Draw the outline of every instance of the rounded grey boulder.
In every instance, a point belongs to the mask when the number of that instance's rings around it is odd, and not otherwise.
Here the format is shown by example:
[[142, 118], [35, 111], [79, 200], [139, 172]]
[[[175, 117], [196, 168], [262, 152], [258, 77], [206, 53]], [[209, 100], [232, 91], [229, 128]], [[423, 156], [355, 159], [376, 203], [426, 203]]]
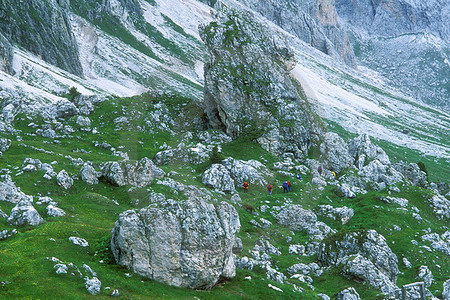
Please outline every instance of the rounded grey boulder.
[[156, 166], [153, 161], [145, 157], [137, 162], [124, 161], [120, 162], [111, 161], [113, 162], [107, 162], [102, 165], [102, 175], [107, 181], [113, 185], [118, 186], [123, 186], [128, 184], [133, 186], [142, 187], [150, 185], [155, 178], [160, 178], [164, 176], [164, 171]]
[[64, 189], [69, 189], [73, 184], [73, 180], [65, 170], [62, 170], [58, 173], [57, 178], [57, 184], [60, 186], [64, 187]]
[[192, 199], [180, 203], [173, 200], [153, 204], [137, 212], [132, 210], [125, 211], [121, 214], [112, 231], [111, 248], [117, 263], [126, 267], [139, 275], [174, 286], [196, 289], [210, 289], [222, 278], [230, 278], [235, 276], [234, 256], [232, 252], [236, 238], [236, 234], [240, 228], [239, 216], [233, 206], [225, 202], [214, 205], [198, 199]]
[[42, 218], [30, 201], [26, 199], [22, 199], [11, 211], [11, 213], [8, 219], [8, 223], [17, 226], [27, 225], [36, 226], [43, 222]]
[[226, 167], [220, 164], [213, 164], [210, 168], [205, 171], [202, 176], [202, 183], [209, 187], [225, 192], [235, 192], [234, 181], [231, 177], [230, 173]]
[[85, 163], [81, 169], [80, 174], [82, 180], [86, 183], [90, 185], [94, 185], [99, 183], [98, 178], [99, 177], [101, 176], [101, 173], [96, 171], [93, 166], [87, 163]]

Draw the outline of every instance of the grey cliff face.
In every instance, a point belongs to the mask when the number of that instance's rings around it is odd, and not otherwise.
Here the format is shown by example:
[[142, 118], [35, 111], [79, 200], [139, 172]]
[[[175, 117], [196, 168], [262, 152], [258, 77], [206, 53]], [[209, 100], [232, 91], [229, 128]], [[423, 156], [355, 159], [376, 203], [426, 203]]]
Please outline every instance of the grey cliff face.
[[319, 131], [317, 123], [312, 116], [310, 107], [301, 91], [301, 87], [289, 75], [289, 71], [296, 65], [294, 54], [282, 37], [276, 35], [263, 25], [257, 22], [251, 14], [227, 8], [219, 9], [215, 17], [217, 21], [212, 22], [208, 26], [201, 28], [201, 35], [210, 52], [210, 60], [205, 66], [205, 93], [206, 111], [211, 124], [214, 128], [223, 129], [226, 133], [234, 138], [241, 136], [246, 136], [257, 140], [263, 148], [273, 153], [280, 155], [288, 151], [299, 157], [305, 156], [314, 138], [312, 132]]
[[268, 19], [312, 46], [325, 53], [334, 57], [342, 59], [347, 64], [353, 66], [357, 64], [353, 52], [352, 46], [346, 33], [339, 24], [334, 0], [323, 0], [311, 1], [291, 0], [287, 1], [271, 0], [270, 1], [260, 0], [255, 1], [249, 0], [240, 0], [238, 1], [261, 14]]
[[375, 1], [371, 0], [352, 1], [344, 0], [336, 0], [336, 9], [340, 17], [352, 23], [362, 27], [372, 34], [388, 37], [404, 34], [425, 31], [431, 31], [445, 40], [450, 39], [450, 25], [448, 21], [448, 14], [450, 10], [450, 3], [446, 1], [435, 0], [425, 1], [391, 0], [379, 0]]
[[234, 258], [232, 251], [240, 225], [238, 214], [232, 206], [224, 202], [214, 205], [198, 199], [193, 199], [179, 203], [173, 200], [168, 200], [159, 204], [154, 204], [138, 212], [129, 210], [121, 214], [112, 233], [111, 247], [115, 258], [118, 264], [125, 266], [140, 275], [171, 285], [195, 289], [210, 289], [217, 283], [220, 278], [230, 278], [235, 276]]
[[13, 73], [12, 66], [13, 54], [13, 50], [12, 46], [8, 40], [0, 33], [0, 71], [7, 72], [5, 73], [11, 74]]
[[396, 288], [395, 283], [399, 272], [397, 256], [393, 253], [386, 242], [385, 238], [374, 230], [368, 230], [359, 232], [347, 233], [334, 239], [325, 242], [319, 250], [318, 257], [319, 261], [326, 266], [333, 265], [339, 265], [343, 266], [342, 274], [350, 278], [356, 278], [361, 281], [369, 284], [379, 289], [386, 295], [394, 295]]
[[0, 0], [0, 30], [8, 40], [26, 49], [50, 63], [78, 76], [83, 76], [83, 72], [79, 57], [78, 47], [72, 31], [67, 11], [62, 8], [58, 3], [54, 1], [50, 2], [37, 0], [22, 1]]

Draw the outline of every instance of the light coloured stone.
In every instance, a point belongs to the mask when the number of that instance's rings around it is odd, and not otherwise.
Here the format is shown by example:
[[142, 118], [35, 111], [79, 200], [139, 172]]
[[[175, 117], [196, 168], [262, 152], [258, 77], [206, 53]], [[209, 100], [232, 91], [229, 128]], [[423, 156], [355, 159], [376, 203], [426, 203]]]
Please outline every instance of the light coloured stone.
[[211, 289], [221, 277], [229, 278], [235, 275], [234, 257], [232, 251], [240, 225], [237, 212], [232, 206], [224, 202], [215, 205], [207, 203], [199, 199], [192, 199], [179, 203], [173, 200], [152, 204], [148, 207], [137, 212], [133, 211], [127, 211], [121, 214], [112, 233], [111, 248], [118, 264], [125, 266], [140, 275], [171, 285], [196, 289]]

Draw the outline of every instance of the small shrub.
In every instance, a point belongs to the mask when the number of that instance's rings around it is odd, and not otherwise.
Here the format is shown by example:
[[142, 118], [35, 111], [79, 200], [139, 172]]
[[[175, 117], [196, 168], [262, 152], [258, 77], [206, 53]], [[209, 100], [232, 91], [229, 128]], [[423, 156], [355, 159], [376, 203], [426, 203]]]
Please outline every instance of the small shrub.
[[74, 101], [75, 97], [79, 96], [80, 95], [82, 94], [75, 88], [77, 87], [71, 87], [69, 90], [69, 99], [72, 103]]
[[421, 171], [423, 171], [428, 177], [428, 172], [426, 167], [424, 163], [421, 161], [420, 160], [417, 164]]
[[215, 147], [213, 148], [211, 158], [210, 157], [211, 164], [220, 164], [224, 158], [223, 157], [219, 151], [217, 146], [213, 146]]
[[98, 241], [94, 248], [99, 259], [104, 261], [105, 263], [110, 264], [115, 264], [115, 259], [113, 254], [111, 250], [111, 240], [112, 236], [108, 235]]

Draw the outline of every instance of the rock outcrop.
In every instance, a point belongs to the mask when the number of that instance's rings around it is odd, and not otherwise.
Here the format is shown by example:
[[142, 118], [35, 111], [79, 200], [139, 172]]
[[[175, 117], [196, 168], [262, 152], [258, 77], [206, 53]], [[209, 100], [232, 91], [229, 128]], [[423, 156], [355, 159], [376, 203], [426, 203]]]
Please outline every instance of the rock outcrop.
[[310, 106], [306, 100], [299, 85], [289, 74], [296, 64], [295, 56], [283, 38], [259, 22], [249, 13], [229, 8], [221, 8], [215, 15], [215, 21], [200, 29], [201, 35], [209, 50], [210, 60], [205, 66], [205, 100], [207, 116], [212, 127], [221, 129], [234, 138], [241, 136], [256, 140], [265, 149], [278, 155], [289, 152], [298, 157], [303, 157], [307, 155], [308, 150], [320, 131], [319, 120], [313, 117]]
[[98, 183], [98, 177], [102, 176], [101, 175], [101, 172], [97, 172], [94, 167], [90, 164], [89, 163], [85, 163], [81, 169], [80, 172], [80, 176], [82, 180], [86, 183], [90, 185], [94, 185]]
[[371, 285], [379, 289], [387, 295], [395, 295], [396, 288], [395, 283], [399, 272], [397, 256], [394, 254], [387, 244], [385, 238], [374, 230], [367, 230], [369, 231], [354, 232], [335, 235], [326, 240], [319, 250], [318, 259], [324, 266], [339, 265], [343, 266], [343, 275], [348, 277]]
[[195, 289], [211, 289], [221, 277], [230, 278], [235, 276], [235, 266], [232, 251], [240, 225], [238, 214], [232, 206], [224, 202], [214, 205], [198, 199], [192, 199], [184, 202], [178, 202], [171, 200], [152, 205], [138, 212], [129, 210], [121, 214], [112, 232], [111, 248], [117, 263], [126, 267], [138, 274], [171, 285]]
[[57, 1], [45, 2], [38, 0], [31, 0], [23, 2], [12, 0], [2, 0], [2, 7], [7, 7], [7, 10], [0, 10], [0, 30], [4, 35], [10, 41], [26, 49], [50, 63], [78, 76], [83, 76], [83, 72], [79, 57], [78, 47], [71, 27], [68, 12]]
[[231, 177], [230, 173], [227, 168], [220, 164], [213, 164], [210, 168], [205, 171], [202, 176], [202, 183], [209, 187], [225, 192], [231, 193], [231, 192], [235, 191], [235, 186], [234, 181]]
[[17, 203], [17, 204], [11, 211], [11, 213], [8, 219], [8, 223], [17, 226], [22, 226], [27, 225], [36, 226], [43, 222], [42, 218], [29, 200], [24, 199]]
[[438, 219], [450, 219], [450, 200], [448, 200], [445, 196], [439, 195], [435, 195], [428, 200], [428, 201], [432, 208]]
[[241, 3], [263, 15], [263, 16], [317, 49], [331, 56], [342, 60], [350, 66], [356, 65], [356, 59], [348, 36], [345, 30], [339, 23], [334, 1], [330, 0], [311, 1], [297, 0], [287, 2], [272, 0], [239, 0]]
[[304, 209], [299, 205], [286, 205], [275, 217], [278, 221], [278, 223], [289, 228], [293, 230], [300, 231], [306, 231], [307, 234], [312, 235], [312, 238], [321, 240], [332, 234], [336, 232], [323, 222], [317, 221], [317, 216], [311, 211]]
[[67, 190], [68, 189], [73, 186], [73, 180], [65, 170], [61, 170], [58, 174], [56, 178], [57, 180], [57, 184]]
[[353, 165], [354, 160], [349, 153], [348, 146], [341, 137], [340, 137], [335, 133], [330, 132], [325, 134], [323, 142], [320, 146], [320, 150], [322, 158], [325, 163], [325, 167], [330, 170], [334, 171], [338, 173]]
[[153, 161], [147, 158], [144, 158], [137, 162], [126, 161], [118, 162], [108, 162], [102, 165], [102, 177], [108, 182], [113, 185], [118, 186], [130, 185], [138, 187], [142, 187], [150, 185], [155, 178], [162, 178], [164, 175], [164, 171], [157, 167], [153, 162]]
[[6, 37], [1, 34], [0, 32], [0, 71], [13, 75], [12, 63], [13, 57], [13, 49], [11, 44]]

